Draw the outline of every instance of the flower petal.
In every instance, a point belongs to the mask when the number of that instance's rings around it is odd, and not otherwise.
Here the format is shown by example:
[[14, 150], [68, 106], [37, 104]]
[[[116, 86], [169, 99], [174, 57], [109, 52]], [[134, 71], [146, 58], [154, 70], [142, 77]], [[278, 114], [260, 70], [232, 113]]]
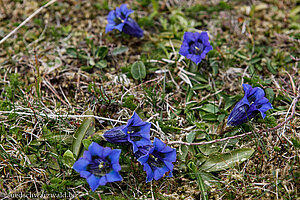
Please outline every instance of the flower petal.
[[189, 48], [187, 44], [183, 43], [181, 47], [180, 46], [179, 54], [183, 56], [187, 56], [189, 54], [188, 51]]
[[112, 165], [112, 169], [118, 172], [119, 171], [121, 170], [121, 165], [118, 163], [113, 163]]
[[83, 158], [89, 161], [92, 161], [92, 156], [89, 151], [84, 151], [83, 156]]
[[107, 17], [107, 19], [108, 23], [113, 24], [115, 23], [116, 14], [115, 11], [110, 11]]
[[145, 163], [144, 166], [144, 171], [145, 171], [147, 175], [146, 182], [149, 182], [153, 180], [154, 174], [150, 166], [148, 165], [150, 164]]
[[135, 12], [133, 10], [129, 9], [127, 9], [127, 4], [122, 4], [120, 7], [120, 11], [124, 16], [126, 19], [131, 13]]
[[92, 174], [90, 172], [86, 171], [80, 171], [80, 175], [82, 178], [86, 178], [90, 176]]
[[115, 30], [115, 25], [111, 24], [107, 24], [106, 26], [105, 33], [112, 31], [114, 28]]
[[197, 41], [200, 39], [200, 33], [196, 32], [194, 34], [193, 32], [193, 37], [192, 41], [196, 42]]
[[116, 29], [120, 31], [121, 32], [122, 32], [124, 25], [124, 23], [121, 23], [117, 25], [116, 24], [115, 29]]
[[263, 104], [261, 108], [257, 109], [259, 110], [261, 114], [263, 119], [264, 119], [266, 115], [265, 112], [268, 110], [273, 108], [271, 104], [271, 103], [268, 102], [268, 103]]
[[209, 40], [208, 33], [206, 32], [201, 32], [199, 37], [201, 40], [203, 44], [207, 41]]
[[147, 154], [145, 155], [140, 157], [138, 160], [142, 165], [146, 163], [147, 162], [149, 158], [149, 154]]
[[79, 158], [75, 163], [74, 162], [73, 169], [78, 172], [85, 171], [86, 171], [86, 167], [91, 163], [89, 161], [83, 158]]
[[91, 188], [93, 192], [98, 188], [99, 184], [100, 178], [95, 176], [96, 175], [91, 174], [90, 176], [86, 178], [87, 181]]
[[257, 87], [253, 89], [256, 89], [254, 94], [253, 94], [255, 101], [255, 102], [259, 100], [265, 96], [264, 90], [262, 88]]
[[117, 172], [113, 170], [109, 173], [107, 174], [106, 175], [107, 182], [123, 181], [121, 180], [123, 180], [120, 174]]
[[245, 96], [249, 96], [248, 95], [252, 89], [252, 87], [248, 84], [243, 84], [242, 87], [243, 85], [243, 89], [245, 93]]
[[193, 55], [191, 58], [192, 61], [198, 65], [202, 60], [200, 55]]
[[119, 163], [119, 159], [121, 152], [121, 150], [119, 149], [115, 149], [111, 151], [109, 155], [109, 158], [112, 164], [115, 163]]
[[154, 179], [157, 180], [158, 180], [163, 177], [166, 171], [162, 168], [156, 168], [154, 171]]
[[167, 152], [165, 157], [164, 160], [171, 162], [175, 162], [176, 160], [176, 150], [172, 148], [171, 147], [172, 151], [168, 153]]
[[88, 148], [89, 151], [92, 156], [100, 156], [98, 157], [103, 158], [102, 153], [104, 149], [103, 147], [98, 144], [94, 142], [92, 142]]
[[242, 99], [241, 101], [237, 103], [237, 104], [232, 111], [229, 116], [228, 119], [227, 125], [236, 126], [245, 122], [246, 120], [247, 122], [247, 116], [246, 116], [248, 108], [249, 110], [249, 105], [245, 103], [242, 102]]
[[102, 176], [104, 177], [101, 177], [99, 181], [99, 185], [106, 185], [107, 181], [106, 176]]
[[190, 43], [192, 40], [193, 42], [194, 36], [193, 32], [185, 32], [183, 37], [183, 41], [186, 43]]
[[145, 122], [140, 118], [136, 112], [134, 112], [133, 116], [129, 119], [127, 125], [130, 126], [141, 126], [145, 124]]
[[166, 146], [166, 144], [165, 144], [159, 139], [155, 137], [154, 140], [153, 145], [158, 152], [162, 151]]
[[164, 162], [166, 166], [168, 169], [168, 171], [172, 171], [174, 167], [174, 165], [170, 162]]
[[106, 158], [109, 154], [110, 156], [110, 154], [112, 151], [112, 149], [108, 147], [104, 147], [106, 148], [103, 148], [102, 155], [99, 157], [104, 158]]

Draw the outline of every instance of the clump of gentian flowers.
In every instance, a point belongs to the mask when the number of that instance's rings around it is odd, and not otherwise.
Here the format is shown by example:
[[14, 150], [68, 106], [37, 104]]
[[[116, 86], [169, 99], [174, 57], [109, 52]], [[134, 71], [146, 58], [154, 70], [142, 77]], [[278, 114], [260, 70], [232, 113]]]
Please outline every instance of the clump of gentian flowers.
[[116, 29], [129, 35], [136, 37], [143, 37], [143, 31], [139, 26], [136, 21], [129, 17], [130, 14], [134, 12], [133, 10], [129, 9], [128, 9], [126, 4], [122, 4], [120, 7], [115, 10], [110, 11], [107, 17], [108, 25], [107, 23], [106, 29], [106, 33], [111, 31], [114, 29]]
[[[151, 125], [149, 122], [145, 122], [134, 112], [133, 116], [128, 121], [126, 125], [115, 127], [105, 132], [102, 136], [110, 143], [121, 145], [131, 145], [132, 147], [133, 153], [137, 160], [142, 164], [147, 176], [146, 181], [150, 183], [153, 179], [158, 180], [163, 177], [167, 173], [169, 173], [168, 177], [172, 176], [173, 167], [172, 163], [176, 161], [176, 150], [168, 146], [156, 137], [154, 140], [153, 145], [150, 139], [150, 131]], [[121, 169], [119, 162], [119, 158], [121, 153], [121, 149], [112, 149], [107, 147], [103, 147], [93, 141], [86, 152], [84, 152], [83, 157], [79, 158], [73, 165], [73, 169], [80, 173], [80, 176], [86, 179], [92, 190], [95, 191], [100, 185], [104, 185], [109, 182], [121, 181], [123, 177], [118, 173]]]
[[243, 84], [243, 88], [245, 93], [243, 98], [237, 103], [230, 114], [228, 118], [227, 125], [236, 126], [246, 122], [251, 119], [255, 117], [259, 112], [264, 119], [266, 115], [265, 113], [267, 110], [272, 109], [272, 105], [266, 97], [263, 89], [259, 87], [252, 88], [249, 84]]
[[213, 49], [211, 45], [210, 46], [209, 38], [207, 32], [200, 32], [202, 33], [194, 32], [196, 33], [190, 32], [185, 32], [183, 37], [183, 41], [180, 49], [179, 52], [180, 55], [184, 56], [192, 61], [198, 65], [206, 56], [207, 53]]
[[141, 118], [134, 112], [133, 116], [129, 119], [126, 125], [115, 127], [105, 132], [103, 136], [109, 142], [114, 143], [112, 144], [127, 143], [131, 143], [133, 147], [133, 152], [137, 151], [139, 146], [140, 147], [149, 145], [153, 145], [150, 139], [150, 130], [151, 124], [148, 122], [143, 122]]
[[153, 145], [150, 139], [150, 132], [151, 124], [148, 122], [143, 122], [141, 118], [135, 113], [128, 121], [126, 125], [121, 126], [113, 128], [105, 132], [103, 136], [106, 140], [112, 143], [117, 144], [123, 143], [124, 144], [131, 144], [133, 149], [134, 154], [138, 161], [143, 165], [145, 170], [147, 174], [147, 182], [152, 181], [153, 179], [157, 180], [163, 177], [165, 173], [169, 172], [169, 177], [173, 176], [172, 175], [173, 166], [172, 162], [176, 162], [176, 150], [170, 147], [169, 147], [160, 140], [158, 138], [154, 138]]

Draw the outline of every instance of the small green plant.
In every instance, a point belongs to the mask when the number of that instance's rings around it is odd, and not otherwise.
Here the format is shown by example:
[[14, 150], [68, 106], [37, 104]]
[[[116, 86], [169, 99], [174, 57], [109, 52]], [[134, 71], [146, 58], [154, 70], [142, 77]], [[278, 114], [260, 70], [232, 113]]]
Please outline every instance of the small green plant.
[[146, 76], [146, 69], [144, 63], [140, 61], [138, 61], [134, 63], [131, 67], [131, 73], [133, 78], [137, 80], [141, 80], [145, 78]]
[[108, 49], [106, 46], [102, 46], [98, 47], [94, 44], [93, 40], [87, 39], [86, 38], [86, 43], [88, 46], [90, 51], [89, 52], [81, 51], [83, 50], [78, 50], [75, 48], [68, 48], [67, 50], [67, 54], [73, 58], [77, 58], [80, 62], [82, 66], [81, 67], [82, 70], [86, 71], [90, 71], [95, 67], [99, 69], [102, 69], [107, 67], [107, 60], [106, 60], [108, 53]]

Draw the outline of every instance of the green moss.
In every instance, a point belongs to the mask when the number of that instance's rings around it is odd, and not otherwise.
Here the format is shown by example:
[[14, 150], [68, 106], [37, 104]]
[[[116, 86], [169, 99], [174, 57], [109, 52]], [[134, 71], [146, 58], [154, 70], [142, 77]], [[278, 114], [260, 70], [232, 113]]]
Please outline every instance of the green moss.
[[123, 103], [123, 107], [129, 108], [129, 109], [133, 111], [134, 110], [135, 110], [137, 106], [134, 102], [134, 97], [133, 95], [129, 95], [131, 96], [126, 96], [128, 97], [124, 98]]

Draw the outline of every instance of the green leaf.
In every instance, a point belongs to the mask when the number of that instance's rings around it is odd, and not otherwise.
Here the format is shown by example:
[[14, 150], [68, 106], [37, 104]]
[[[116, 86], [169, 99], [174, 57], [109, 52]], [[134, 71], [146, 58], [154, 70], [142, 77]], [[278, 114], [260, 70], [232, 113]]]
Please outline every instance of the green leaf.
[[82, 140], [83, 146], [86, 148], [84, 149], [88, 149], [88, 148], [92, 142], [90, 139], [84, 139]]
[[201, 108], [201, 109], [207, 112], [212, 113], [217, 113], [219, 110], [220, 109], [216, 106], [212, 104], [206, 104], [202, 107]]
[[89, 58], [89, 64], [92, 66], [96, 65], [95, 64], [95, 62], [93, 58]]
[[96, 67], [102, 69], [102, 68], [106, 68], [107, 66], [107, 61], [105, 60], [102, 60], [98, 61], [95, 65]]
[[208, 81], [206, 77], [202, 74], [198, 73], [194, 73], [197, 75], [192, 78], [194, 78], [199, 81], [203, 83], [208, 83]]
[[219, 66], [218, 62], [213, 61], [215, 62], [211, 63], [212, 70], [213, 72], [213, 76], [216, 76], [217, 75], [219, 70]]
[[296, 140], [298, 139], [292, 137], [291, 140], [292, 142], [294, 147], [296, 148], [300, 148], [300, 140]]
[[[76, 160], [77, 159], [81, 150], [82, 146], [82, 141], [85, 136], [89, 136], [93, 134], [95, 131], [95, 119], [92, 117], [87, 117], [89, 118], [85, 118], [82, 123], [77, 130], [74, 135], [72, 146], [72, 151], [75, 156]], [[87, 110], [86, 115], [92, 115], [93, 113], [92, 111], [88, 111]]]
[[74, 48], [68, 48], [67, 50], [66, 48], [66, 52], [69, 56], [73, 57], [77, 57], [77, 50]]
[[272, 103], [274, 99], [275, 94], [272, 88], [266, 88], [265, 90], [266, 96], [269, 100], [270, 103]]
[[290, 16], [288, 17], [292, 17], [297, 16], [299, 17], [298, 12], [299, 14], [300, 12], [300, 6], [295, 6], [297, 7], [293, 7], [293, 9], [291, 9], [288, 15]]
[[188, 65], [188, 71], [192, 73], [196, 73], [198, 70], [198, 65], [195, 63], [191, 61], [190, 61]]
[[67, 150], [63, 155], [63, 162], [67, 167], [72, 168], [73, 164], [74, 164], [76, 159], [74, 157], [73, 153], [69, 150]]
[[201, 145], [197, 148], [199, 148], [201, 152], [202, 153], [205, 155], [210, 155], [216, 153], [220, 150], [220, 146], [215, 143], [211, 144]]
[[224, 170], [228, 168], [236, 166], [238, 164], [240, 164], [250, 158], [250, 157], [254, 152], [254, 150], [250, 148], [240, 148], [242, 149], [237, 149], [232, 151], [228, 153], [223, 154], [219, 154], [211, 156], [204, 164], [200, 166], [200, 170], [201, 169], [207, 172], [214, 172]]
[[192, 89], [194, 90], [205, 89], [209, 88], [210, 86], [207, 84], [198, 84], [194, 85]]
[[111, 51], [113, 52], [111, 54], [114, 56], [124, 53], [128, 51], [128, 47], [124, 46], [120, 46], [122, 47], [117, 48]]
[[158, 12], [158, 6], [159, 8], [158, 3], [156, 0], [151, 0], [152, 2], [152, 4], [154, 11]]
[[260, 59], [262, 58], [255, 58], [251, 59], [249, 63], [252, 64], [254, 64], [262, 60]]
[[216, 119], [220, 122], [222, 122], [224, 120], [225, 116], [225, 114], [221, 114], [217, 116], [219, 117]]
[[43, 135], [43, 136], [37, 139], [37, 141], [43, 141], [47, 140], [49, 142], [56, 142], [54, 143], [59, 142], [68, 144], [72, 144], [72, 141], [73, 137], [69, 135], [58, 135], [46, 134], [48, 135]]
[[49, 166], [49, 168], [50, 168], [56, 171], [56, 170], [60, 170], [60, 167], [56, 158], [52, 157], [51, 157], [47, 159], [47, 166]]
[[234, 55], [244, 60], [248, 61], [250, 59], [244, 55], [240, 52], [238, 52]]
[[255, 64], [255, 68], [259, 71], [262, 71], [263, 69], [261, 65]]
[[193, 92], [191, 88], [190, 87], [189, 85], [188, 88], [188, 89], [186, 93], [186, 102], [189, 102], [193, 96]]
[[270, 59], [268, 59], [267, 63], [267, 67], [269, 71], [273, 74], [277, 74], [277, 72], [276, 67], [273, 66]]
[[200, 176], [201, 176], [202, 179], [205, 185], [205, 187], [211, 187], [217, 184], [219, 184], [219, 182], [218, 178], [217, 178], [210, 173], [200, 170], [196, 173]]
[[88, 60], [90, 57], [87, 55], [85, 51], [82, 50], [77, 53], [79, 54], [77, 54], [79, 59], [82, 60]]
[[104, 46], [103, 47], [99, 47], [96, 52], [96, 58], [101, 59], [105, 58], [107, 56], [108, 52], [108, 48]]
[[146, 77], [146, 69], [144, 63], [140, 61], [138, 61], [134, 63], [131, 68], [131, 73], [133, 78], [137, 80], [140, 79], [142, 79]]
[[71, 31], [72, 27], [72, 25], [68, 24], [70, 25], [64, 26], [62, 26], [62, 28], [63, 32], [68, 33]]
[[186, 20], [183, 16], [179, 15], [176, 15], [176, 19], [182, 27], [187, 27], [188, 25], [188, 23], [187, 18]]
[[194, 141], [196, 134], [196, 132], [195, 131], [191, 131], [190, 133], [186, 135], [186, 140], [188, 143], [192, 143]]
[[83, 66], [79, 67], [82, 69], [80, 70], [86, 71], [90, 71], [94, 68], [93, 67], [92, 65], [88, 66]]
[[181, 145], [180, 148], [178, 155], [178, 159], [182, 161], [185, 161], [185, 159], [188, 153], [188, 146], [184, 145]]
[[204, 200], [207, 200], [208, 198], [207, 191], [207, 187], [205, 185], [201, 175], [199, 173], [195, 172], [196, 178], [197, 178], [197, 182], [199, 186], [199, 190], [200, 188], [202, 195], [200, 196], [202, 196]]
[[237, 101], [232, 98], [227, 98], [225, 99], [226, 101], [225, 102], [225, 106], [224, 110], [226, 110], [232, 106], [236, 103], [236, 102]]
[[217, 114], [209, 113], [202, 116], [203, 121], [204, 120], [209, 121], [217, 121], [218, 114], [217, 116]]

